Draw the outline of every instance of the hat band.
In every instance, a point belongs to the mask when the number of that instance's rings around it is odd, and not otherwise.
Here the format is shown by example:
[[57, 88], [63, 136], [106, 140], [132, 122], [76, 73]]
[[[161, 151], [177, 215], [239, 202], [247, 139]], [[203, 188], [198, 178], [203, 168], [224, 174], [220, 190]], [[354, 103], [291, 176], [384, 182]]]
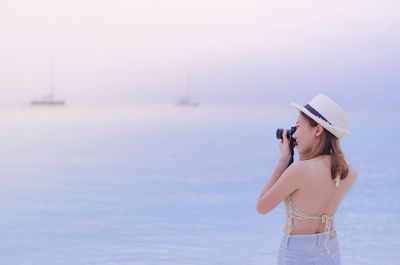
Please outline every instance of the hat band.
[[304, 105], [304, 109], [305, 108], [309, 111], [314, 115], [318, 117], [319, 118], [320, 118], [326, 122], [330, 125], [332, 125], [327, 119], [311, 106], [309, 104], [305, 104], [307, 105]]

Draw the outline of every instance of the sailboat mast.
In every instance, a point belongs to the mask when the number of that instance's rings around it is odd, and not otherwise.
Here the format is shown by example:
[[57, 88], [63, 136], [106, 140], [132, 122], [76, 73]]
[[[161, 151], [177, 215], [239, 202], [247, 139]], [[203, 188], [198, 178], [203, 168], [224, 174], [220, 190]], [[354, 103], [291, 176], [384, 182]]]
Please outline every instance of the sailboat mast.
[[189, 99], [190, 97], [191, 81], [191, 72], [189, 67], [187, 70], [187, 83], [186, 81], [187, 85], [186, 83], [187, 92], [186, 90], [187, 94], [187, 98]]
[[50, 95], [50, 99], [53, 99], [54, 97], [55, 81], [55, 61], [54, 56], [52, 56], [51, 63], [51, 84]]

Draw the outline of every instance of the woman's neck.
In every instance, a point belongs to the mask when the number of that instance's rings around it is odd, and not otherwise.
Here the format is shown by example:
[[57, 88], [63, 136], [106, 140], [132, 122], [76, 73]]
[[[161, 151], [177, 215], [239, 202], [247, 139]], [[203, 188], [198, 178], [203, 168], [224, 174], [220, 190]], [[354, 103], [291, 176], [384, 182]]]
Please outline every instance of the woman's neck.
[[311, 157], [311, 153], [299, 153], [299, 159], [300, 161], [304, 160], [308, 160], [313, 158], [320, 157], [330, 156], [330, 154], [321, 154], [317, 156], [313, 157]]

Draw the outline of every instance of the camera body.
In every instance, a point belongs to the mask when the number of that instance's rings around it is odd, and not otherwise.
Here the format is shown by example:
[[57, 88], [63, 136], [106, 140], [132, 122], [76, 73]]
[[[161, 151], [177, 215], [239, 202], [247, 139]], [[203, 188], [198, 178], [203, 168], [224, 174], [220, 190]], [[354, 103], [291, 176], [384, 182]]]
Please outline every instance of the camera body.
[[[296, 140], [292, 137], [296, 130], [296, 127], [294, 126], [292, 126], [291, 129], [287, 129], [287, 138], [290, 140], [294, 141]], [[276, 135], [277, 139], [283, 139], [283, 135], [284, 129], [279, 128], [279, 129], [276, 130]]]
[[[293, 138], [293, 134], [294, 134], [297, 128], [298, 127], [292, 126], [290, 130], [289, 128], [287, 131], [287, 139], [289, 139], [289, 144], [291, 153], [291, 157], [289, 163], [288, 162], [288, 167], [293, 163], [294, 159], [294, 153], [295, 139]], [[283, 135], [284, 129], [280, 129], [282, 128], [276, 130], [276, 135], [277, 139], [283, 139]]]

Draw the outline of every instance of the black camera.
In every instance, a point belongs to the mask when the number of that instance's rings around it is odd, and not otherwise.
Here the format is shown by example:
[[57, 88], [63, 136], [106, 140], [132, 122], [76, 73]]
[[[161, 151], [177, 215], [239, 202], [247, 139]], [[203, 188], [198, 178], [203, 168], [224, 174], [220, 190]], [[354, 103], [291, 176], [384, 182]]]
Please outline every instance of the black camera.
[[[292, 129], [287, 129], [287, 138], [293, 140], [291, 141], [295, 141], [295, 139], [293, 137], [294, 132], [295, 134], [296, 128], [294, 125], [293, 127], [290, 128]], [[277, 129], [276, 131], [276, 135], [277, 139], [282, 139], [283, 137], [283, 135], [284, 129]]]
[[[287, 137], [289, 140], [289, 144], [291, 153], [291, 157], [289, 162], [288, 165], [289, 166], [293, 163], [294, 159], [294, 150], [293, 150], [295, 145], [295, 141], [296, 141], [293, 137], [293, 135], [295, 132], [297, 128], [294, 126], [290, 128], [292, 129], [288, 129], [287, 132]], [[283, 135], [284, 129], [277, 129], [276, 132], [276, 137], [279, 139], [283, 139]]]

